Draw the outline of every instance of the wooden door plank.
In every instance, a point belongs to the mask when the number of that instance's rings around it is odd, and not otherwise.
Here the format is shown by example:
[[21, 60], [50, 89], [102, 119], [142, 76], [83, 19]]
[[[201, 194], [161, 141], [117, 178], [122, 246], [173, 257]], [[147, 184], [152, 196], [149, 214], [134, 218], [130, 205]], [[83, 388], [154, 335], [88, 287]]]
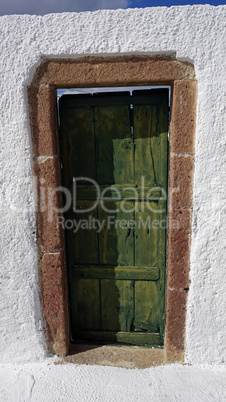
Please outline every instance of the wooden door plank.
[[100, 93], [92, 95], [63, 95], [60, 99], [60, 109], [62, 105], [62, 101], [66, 101], [68, 108], [83, 107], [92, 106], [94, 107], [99, 106], [99, 107], [108, 105], [119, 106], [134, 104], [138, 104], [138, 105], [142, 104], [157, 105], [162, 103], [163, 97], [168, 97], [168, 91], [169, 90], [165, 89], [164, 93], [160, 94], [155, 93], [155, 95], [153, 90], [147, 94], [147, 89], [145, 94], [137, 93], [137, 91], [133, 91], [132, 97], [128, 92], [121, 92], [117, 94], [114, 92], [104, 93], [100, 94]]
[[151, 333], [138, 333], [134, 332], [124, 333], [120, 332], [116, 335], [118, 343], [119, 342], [131, 344], [140, 345], [160, 345], [161, 343], [159, 334]]
[[134, 105], [134, 128], [135, 150], [135, 182], [137, 186], [141, 185], [142, 181], [142, 176], [146, 187], [148, 185], [153, 187], [158, 185], [159, 155], [159, 133], [157, 125], [157, 107], [152, 105]]
[[[159, 201], [159, 210], [162, 211], [159, 215], [160, 222], [165, 222], [165, 226], [167, 229], [167, 201], [168, 179], [168, 96], [165, 95], [159, 107], [159, 113], [160, 137], [160, 177], [159, 181], [161, 186], [165, 192], [166, 197], [167, 198]], [[166, 235], [167, 231], [163, 229], [159, 231], [158, 248], [158, 258], [160, 270], [160, 278], [158, 282], [159, 298], [159, 309], [160, 315], [159, 319], [160, 329], [161, 343], [164, 344], [165, 320], [165, 309], [166, 277]]]
[[[164, 343], [164, 339], [165, 317], [165, 303], [166, 281], [165, 276], [166, 258], [166, 230], [161, 230], [159, 231], [158, 236], [158, 262], [160, 270], [160, 277], [158, 282], [159, 298], [158, 305], [159, 303], [160, 319], [160, 328], [161, 342]], [[160, 200], [159, 203], [159, 210], [163, 211], [159, 214], [159, 219], [161, 222], [165, 222], [167, 228], [167, 221], [166, 208], [167, 202], [164, 200]]]
[[134, 282], [126, 280], [101, 280], [101, 314], [102, 330], [107, 330], [129, 332], [133, 321], [134, 313], [134, 307], [133, 294]]
[[136, 267], [120, 266], [116, 267], [112, 266], [89, 266], [87, 267], [83, 265], [81, 266], [75, 266], [73, 272], [73, 278], [102, 279], [106, 279], [129, 280], [142, 280], [146, 281], [149, 280], [158, 281], [160, 272], [159, 268], [153, 267], [140, 268]]
[[[98, 207], [98, 215], [101, 222], [104, 222], [103, 230], [99, 233], [99, 245], [100, 265], [114, 265], [116, 266], [121, 265], [134, 265], [134, 227], [132, 226], [130, 221], [134, 219], [134, 203], [130, 201], [124, 201], [124, 211], [121, 210], [119, 201], [104, 201], [104, 210], [100, 204]], [[112, 212], [118, 210], [118, 212]], [[105, 210], [107, 207], [108, 211]]]
[[134, 345], [138, 345], [143, 346], [141, 345], [150, 346], [161, 345], [160, 335], [157, 333], [126, 332], [106, 331], [95, 331], [77, 330], [77, 337], [80, 339], [84, 339], [88, 341], [95, 341], [113, 343], [122, 343]]
[[159, 142], [160, 151], [159, 164], [160, 167], [159, 172], [160, 170], [159, 184], [165, 191], [167, 194], [168, 176], [168, 122], [168, 97], [165, 96], [161, 104], [158, 109], [159, 117], [160, 144]]
[[[162, 192], [161, 188], [154, 188], [150, 190], [150, 186], [138, 187], [130, 183], [129, 187], [122, 185], [113, 185], [109, 186], [103, 185], [99, 186], [101, 195], [104, 191], [104, 197], [109, 199], [116, 200], [122, 200], [126, 199], [128, 200], [141, 199], [145, 200], [148, 194], [148, 199], [158, 199], [162, 197]], [[76, 199], [83, 200], [81, 199], [87, 200], [91, 200], [96, 201], [97, 197], [97, 189], [93, 186], [78, 186], [76, 194]]]
[[71, 331], [72, 339], [75, 340], [77, 335], [76, 334], [79, 328], [83, 330], [100, 330], [101, 327], [100, 322], [100, 310], [99, 287], [99, 280], [85, 280], [81, 279], [81, 280], [71, 278], [70, 285], [70, 297], [71, 322]]
[[135, 331], [159, 332], [159, 318], [160, 314], [158, 300], [158, 287], [156, 282], [150, 281], [135, 281], [135, 316], [134, 323]]
[[125, 183], [129, 184], [134, 182], [134, 161], [133, 163], [134, 146], [131, 134], [129, 106], [117, 105], [115, 106], [104, 106], [95, 108], [95, 128], [96, 150], [97, 176], [97, 182], [100, 184], [115, 184]]
[[85, 330], [99, 330], [101, 327], [100, 307], [99, 290], [99, 280], [93, 279], [87, 279], [85, 280], [81, 279], [77, 279], [76, 282], [77, 316], [77, 320], [78, 326], [76, 327]]
[[120, 331], [119, 312], [119, 303], [120, 295], [118, 287], [116, 285], [116, 280], [102, 279], [101, 282], [101, 326], [102, 330], [116, 331]]
[[119, 298], [119, 317], [120, 331], [125, 332], [130, 332], [134, 317], [134, 281], [121, 280], [117, 280], [116, 283], [117, 289], [118, 287], [120, 297]]
[[135, 266], [158, 266], [158, 215], [157, 213], [158, 203], [154, 201], [150, 201], [149, 203], [145, 202], [137, 202], [135, 212], [136, 215], [135, 220], [136, 223], [135, 228]]
[[86, 177], [96, 180], [95, 157], [94, 132], [93, 109], [89, 107], [83, 108], [67, 109], [66, 115], [61, 117], [63, 120], [61, 124], [66, 126], [61, 136], [63, 144], [62, 145], [63, 166], [66, 170], [64, 177], [66, 187], [71, 187], [73, 178]]
[[[73, 265], [78, 264], [99, 264], [98, 247], [98, 234], [95, 228], [97, 224], [92, 220], [97, 220], [97, 208], [89, 212], [77, 213], [73, 213], [74, 224], [71, 230], [73, 237], [73, 245], [70, 246], [69, 253], [73, 257], [70, 257], [70, 261]], [[77, 209], [82, 211], [90, 208], [91, 209], [93, 205], [93, 201], [79, 200], [77, 203]]]

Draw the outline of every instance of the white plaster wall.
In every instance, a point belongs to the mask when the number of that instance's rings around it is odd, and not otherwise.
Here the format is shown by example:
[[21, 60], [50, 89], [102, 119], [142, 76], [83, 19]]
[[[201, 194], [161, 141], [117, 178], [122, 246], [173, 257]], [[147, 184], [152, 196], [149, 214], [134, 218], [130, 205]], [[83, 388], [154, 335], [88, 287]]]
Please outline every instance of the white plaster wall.
[[1, 309], [0, 328], [1, 362], [18, 362], [43, 360], [46, 355], [39, 301], [37, 267], [37, 250], [35, 241], [34, 188], [32, 169], [32, 157], [26, 88], [31, 81], [35, 69], [44, 58], [57, 57], [78, 57], [86, 55], [145, 54], [153, 54], [160, 53], [173, 54], [180, 60], [186, 60], [194, 63], [198, 84], [197, 124], [196, 133], [196, 157], [194, 187], [194, 211], [191, 256], [191, 285], [189, 293], [186, 332], [187, 345], [186, 358], [189, 363], [222, 363], [225, 358], [226, 347], [225, 340], [226, 329], [225, 314], [226, 307], [225, 284], [226, 244], [224, 210], [226, 204], [225, 179], [226, 170], [225, 117], [225, 37], [226, 6], [214, 7], [200, 6], [170, 7], [77, 13], [54, 14], [43, 16], [5, 16], [0, 18], [0, 76], [1, 94], [0, 98], [1, 164], [1, 211], [0, 215], [1, 227]]

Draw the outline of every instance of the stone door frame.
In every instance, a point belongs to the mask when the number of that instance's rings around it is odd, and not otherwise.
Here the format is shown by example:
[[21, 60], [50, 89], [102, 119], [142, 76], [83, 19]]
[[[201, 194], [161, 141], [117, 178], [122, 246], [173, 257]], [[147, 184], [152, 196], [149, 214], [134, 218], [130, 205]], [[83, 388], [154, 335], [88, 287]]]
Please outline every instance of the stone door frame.
[[[122, 56], [117, 58], [88, 57], [74, 60], [54, 59], [46, 60], [37, 68], [32, 81], [28, 88], [28, 93], [33, 149], [34, 173], [36, 177], [37, 207], [37, 242], [39, 254], [39, 272], [41, 295], [41, 303], [45, 326], [46, 339], [49, 351], [60, 356], [68, 354], [70, 344], [67, 287], [67, 277], [65, 257], [64, 234], [61, 226], [57, 224], [59, 214], [56, 210], [61, 207], [61, 193], [53, 190], [60, 186], [60, 175], [57, 121], [56, 89], [62, 88], [91, 87], [171, 85], [171, 116], [169, 160], [169, 185], [167, 270], [165, 339], [161, 362], [183, 362], [185, 350], [185, 333], [187, 296], [189, 289], [190, 250], [193, 200], [192, 196], [194, 163], [194, 147], [197, 85], [193, 65], [168, 57], [148, 57]], [[45, 204], [47, 199], [54, 207], [50, 213], [49, 206]], [[150, 364], [152, 364], [152, 359], [149, 351]]]

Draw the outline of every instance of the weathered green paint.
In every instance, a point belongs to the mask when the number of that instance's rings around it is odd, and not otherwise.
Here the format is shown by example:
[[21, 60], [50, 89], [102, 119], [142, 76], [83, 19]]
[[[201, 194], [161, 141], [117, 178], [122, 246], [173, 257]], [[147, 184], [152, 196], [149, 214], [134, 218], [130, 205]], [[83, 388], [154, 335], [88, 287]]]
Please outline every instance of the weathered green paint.
[[158, 202], [155, 201], [145, 202], [138, 201], [136, 210], [136, 222], [135, 245], [135, 266], [157, 266], [158, 260], [158, 228], [157, 230], [158, 215], [156, 211], [158, 207]]
[[125, 279], [144, 281], [150, 280], [153, 281], [157, 281], [159, 278], [159, 269], [155, 267], [146, 267], [142, 268], [125, 266], [124, 267], [104, 266], [89, 266], [75, 266], [73, 270], [72, 269], [72, 274], [74, 278], [81, 278], [79, 279], [85, 278], [89, 279], [92, 278], [99, 279], [97, 278], [104, 279], [113, 279], [113, 278], [121, 280]]
[[77, 330], [76, 335], [78, 340], [83, 340], [92, 341], [94, 340], [102, 342], [111, 342], [109, 343], [115, 342], [131, 344], [138, 345], [160, 345], [160, 335], [157, 333], [137, 332], [125, 332], [103, 331], [89, 331]]
[[[124, 209], [128, 212], [126, 213], [120, 210], [120, 206], [118, 201], [113, 202], [111, 201], [105, 201], [104, 204], [105, 207], [109, 212], [103, 210], [103, 209], [99, 204], [98, 209], [98, 215], [101, 222], [104, 220], [105, 221], [103, 229], [100, 233], [99, 238], [99, 256], [101, 265], [133, 265], [134, 245], [134, 239], [133, 230], [130, 226], [129, 222], [134, 216], [133, 212], [130, 212], [133, 208], [134, 203], [127, 201], [124, 202]], [[114, 219], [120, 222], [125, 221], [123, 227], [119, 224], [114, 226]], [[119, 212], [112, 212], [116, 210], [117, 208]], [[110, 218], [112, 222], [113, 220], [113, 224], [110, 223]]]
[[103, 106], [94, 108], [95, 118], [95, 129], [96, 151], [96, 158], [97, 180], [98, 184], [105, 184], [109, 185], [114, 184], [129, 184], [134, 182], [133, 152], [134, 145], [131, 136], [130, 120], [129, 109], [127, 105], [117, 105], [113, 106]]
[[[104, 190], [104, 196], [110, 200], [117, 201], [127, 199], [131, 200], [134, 199], [134, 196], [137, 195], [138, 199], [142, 199], [150, 190], [150, 186], [146, 186], [140, 187], [142, 186], [134, 187], [135, 186], [126, 187], [122, 185], [114, 185], [109, 186], [99, 185], [101, 194]], [[77, 188], [77, 200], [96, 200], [96, 188], [86, 185]], [[160, 188], [153, 187], [150, 196], [152, 201], [155, 200], [157, 201], [162, 198], [162, 192]], [[119, 198], [118, 190], [120, 194]]]
[[159, 314], [160, 312], [158, 306], [158, 293], [157, 282], [149, 281], [139, 281], [139, 280], [135, 282], [135, 307], [134, 326], [136, 331], [159, 332]]
[[[71, 318], [71, 334], [73, 339], [124, 343], [142, 345], [163, 345], [165, 299], [166, 229], [160, 222], [166, 222], [167, 156], [168, 93], [164, 90], [156, 90], [151, 92], [135, 93], [132, 97], [127, 93], [122, 94], [94, 96], [63, 96], [60, 101], [60, 141], [62, 161], [62, 183], [72, 192], [73, 177], [88, 177], [97, 181], [105, 199], [97, 204], [93, 211], [80, 213], [80, 210], [90, 208], [96, 202], [96, 188], [89, 182], [77, 181], [76, 194], [76, 201], [64, 215], [66, 219], [81, 221], [80, 228], [76, 231], [74, 225], [72, 229], [65, 229]], [[103, 223], [102, 229], [91, 224], [95, 219]]]
[[135, 182], [137, 185], [141, 185], [141, 178], [143, 178], [145, 185], [155, 186], [158, 185], [159, 165], [159, 160], [158, 133], [156, 129], [157, 127], [157, 107], [154, 105], [134, 105], [134, 132], [136, 152], [135, 153]]
[[[71, 215], [73, 219], [79, 220], [80, 218], [83, 222], [81, 226], [83, 225], [83, 229], [76, 232], [75, 233], [71, 230], [68, 236], [73, 237], [73, 243], [72, 248], [75, 252], [73, 254], [75, 264], [98, 264], [99, 261], [97, 252], [98, 246], [98, 235], [96, 230], [94, 229], [89, 230], [87, 227], [86, 222], [89, 218], [93, 219], [97, 219], [97, 213], [96, 209], [89, 212], [78, 214], [80, 213], [75, 213]], [[92, 207], [93, 203], [92, 201], [79, 200], [77, 204], [77, 210], [81, 209], [84, 210]]]

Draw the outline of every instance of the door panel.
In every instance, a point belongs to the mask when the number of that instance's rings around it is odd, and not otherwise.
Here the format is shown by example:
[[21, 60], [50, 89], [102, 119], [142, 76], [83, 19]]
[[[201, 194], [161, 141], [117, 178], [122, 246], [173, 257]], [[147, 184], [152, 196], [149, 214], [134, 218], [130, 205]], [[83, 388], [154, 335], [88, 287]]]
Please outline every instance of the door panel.
[[[131, 97], [128, 93], [120, 94], [107, 94], [99, 96], [63, 96], [60, 100], [60, 137], [62, 169], [62, 182], [75, 196], [70, 209], [65, 212], [65, 219], [72, 220], [72, 228], [69, 224], [65, 229], [71, 322], [71, 337], [74, 341], [85, 340], [89, 341], [125, 343], [141, 345], [163, 345], [165, 297], [164, 293], [166, 249], [166, 225], [161, 224], [166, 221], [167, 153], [168, 90], [154, 90], [135, 94]], [[87, 177], [97, 181], [103, 199], [97, 199], [98, 191], [96, 186], [89, 181], [75, 181], [79, 177]], [[76, 191], [73, 193], [72, 182], [76, 183]]]

